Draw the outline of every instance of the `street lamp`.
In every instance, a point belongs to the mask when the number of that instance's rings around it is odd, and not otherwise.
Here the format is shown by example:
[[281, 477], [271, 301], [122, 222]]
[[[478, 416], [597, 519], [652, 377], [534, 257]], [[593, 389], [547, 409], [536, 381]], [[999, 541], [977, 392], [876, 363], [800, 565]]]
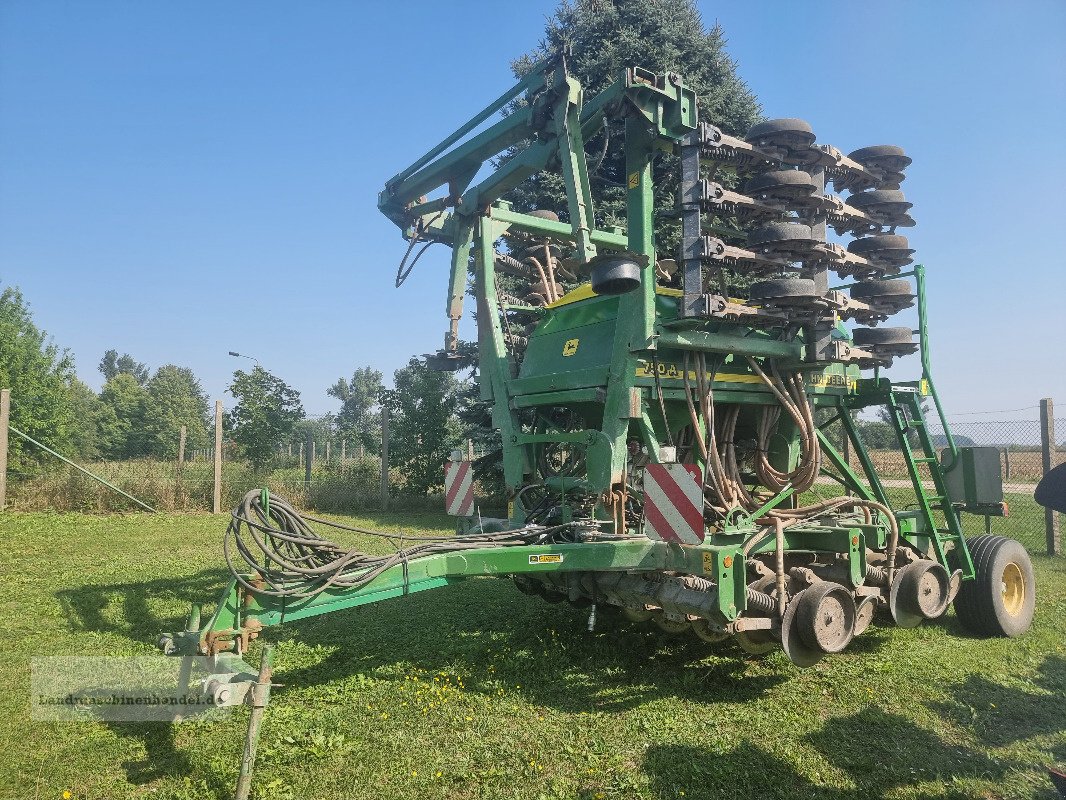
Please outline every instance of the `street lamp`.
[[257, 366], [261, 367], [259, 360], [253, 356], [243, 354], [233, 351], [228, 351], [229, 356], [236, 357], [246, 358], [254, 361]]

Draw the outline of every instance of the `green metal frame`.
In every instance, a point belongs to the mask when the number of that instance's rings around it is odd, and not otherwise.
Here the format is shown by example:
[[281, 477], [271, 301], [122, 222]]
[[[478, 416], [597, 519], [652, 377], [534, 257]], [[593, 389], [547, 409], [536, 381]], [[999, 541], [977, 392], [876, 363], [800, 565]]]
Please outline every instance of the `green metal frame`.
[[[909, 517], [900, 520], [904, 540], [916, 546], [931, 542], [939, 560], [947, 566], [950, 550], [968, 578], [973, 568], [954, 506], [946, 494], [929, 435], [918, 429], [925, 456], [915, 457], [906, 437], [921, 412], [915, 389], [881, 379], [861, 380], [854, 366], [808, 362], [802, 336], [784, 341], [765, 331], [718, 319], [679, 319], [677, 294], [656, 287], [652, 161], [658, 150], [672, 150], [696, 125], [696, 96], [679, 77], [630, 68], [602, 93], [588, 101], [561, 57], [538, 64], [525, 78], [385, 185], [378, 207], [408, 235], [444, 242], [453, 248], [446, 311], [450, 323], [445, 349], [455, 352], [471, 262], [477, 308], [481, 393], [492, 405], [492, 422], [502, 435], [505, 483], [512, 492], [533, 475], [536, 448], [551, 442], [584, 447], [585, 475], [544, 481], [561, 490], [576, 486], [597, 497], [595, 517], [612, 520], [604, 498], [624, 484], [628, 438], [638, 436], [655, 462], [667, 428], [686, 424], [679, 412], [685, 393], [681, 363], [686, 352], [706, 353], [713, 363], [709, 379], [719, 402], [762, 406], [777, 402], [745, 362], [746, 355], [804, 367], [813, 404], [837, 412], [826, 424], [839, 420], [858, 458], [863, 475], [853, 469], [820, 430], [819, 441], [839, 480], [857, 496], [890, 504], [849, 412], [876, 403], [890, 406], [921, 509], [921, 528]], [[414, 559], [387, 570], [360, 588], [331, 589], [302, 601], [278, 600], [231, 582], [210, 620], [201, 629], [173, 635], [178, 653], [240, 654], [260, 628], [441, 587], [473, 576], [501, 576], [552, 571], [673, 571], [711, 577], [719, 587], [718, 604], [723, 620], [734, 620], [745, 611], [747, 580], [743, 548], [756, 530], [755, 519], [794, 499], [788, 486], [753, 513], [736, 516], [699, 546], [681, 546], [639, 538], [601, 542], [480, 549]], [[521, 367], [508, 349], [497, 290], [494, 243], [511, 230], [571, 241], [578, 259], [588, 262], [601, 250], [630, 251], [644, 257], [639, 289], [619, 296], [562, 301], [538, 312], [541, 316]], [[583, 143], [607, 121], [624, 122], [627, 187], [627, 232], [596, 229]], [[786, 550], [843, 554], [855, 586], [866, 579], [866, 547], [885, 548], [887, 535], [885, 520], [867, 526], [791, 527], [784, 532]], [[502, 197], [529, 176], [556, 168], [566, 187], [570, 221], [561, 222], [516, 212]], [[523, 428], [520, 413], [559, 406], [585, 409], [596, 423], [569, 431]], [[930, 375], [924, 273], [920, 265], [913, 270], [917, 285], [922, 377], [947, 433], [948, 427]], [[472, 183], [488, 160], [507, 152], [509, 160], [477, 184]], [[934, 475], [936, 495], [926, 494], [917, 467], [924, 462]], [[786, 468], [796, 456], [794, 441], [772, 454]], [[517, 528], [527, 521], [521, 503], [514, 503], [508, 524]], [[771, 552], [776, 545], [772, 537], [752, 548], [753, 553]], [[474, 132], [506, 107], [511, 112], [479, 132]], [[947, 518], [942, 527], [933, 520], [934, 506]], [[948, 431], [948, 450], [953, 461], [958, 451]], [[658, 391], [671, 410], [660, 414]]]

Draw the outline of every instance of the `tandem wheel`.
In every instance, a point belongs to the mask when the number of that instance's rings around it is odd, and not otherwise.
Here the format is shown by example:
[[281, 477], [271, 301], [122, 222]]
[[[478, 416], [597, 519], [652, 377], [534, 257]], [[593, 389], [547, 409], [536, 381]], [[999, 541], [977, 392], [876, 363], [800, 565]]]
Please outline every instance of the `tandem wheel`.
[[968, 631], [981, 636], [996, 636], [1015, 637], [1027, 632], [1034, 617], [1036, 585], [1030, 556], [1024, 547], [1015, 540], [993, 535], [980, 535], [967, 541], [975, 569], [975, 578], [971, 581], [964, 581], [954, 602], [955, 611], [961, 623]]

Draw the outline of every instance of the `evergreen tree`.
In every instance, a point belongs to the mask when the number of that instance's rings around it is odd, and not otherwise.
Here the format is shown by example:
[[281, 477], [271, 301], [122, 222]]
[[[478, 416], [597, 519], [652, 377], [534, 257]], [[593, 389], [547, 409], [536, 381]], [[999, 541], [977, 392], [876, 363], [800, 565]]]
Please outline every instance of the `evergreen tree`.
[[[548, 21], [545, 34], [537, 48], [512, 62], [515, 77], [525, 77], [536, 63], [569, 47], [568, 69], [582, 83], [587, 101], [617, 79], [622, 69], [635, 65], [658, 73], [677, 72], [698, 95], [699, 119], [711, 122], [730, 134], [742, 134], [760, 118], [761, 109], [752, 92], [737, 75], [735, 62], [728, 56], [724, 31], [717, 23], [708, 31], [692, 0], [564, 0]], [[586, 142], [597, 225], [626, 225], [625, 203], [626, 185], [622, 130], [608, 130]], [[520, 210], [549, 209], [567, 220], [567, 204], [561, 176], [543, 172], [516, 188], [508, 197]], [[672, 208], [679, 174], [676, 157], [659, 157], [652, 168], [657, 208]], [[669, 236], [661, 225], [658, 234], [659, 258], [669, 257], [678, 240], [673, 226], [669, 226]]]

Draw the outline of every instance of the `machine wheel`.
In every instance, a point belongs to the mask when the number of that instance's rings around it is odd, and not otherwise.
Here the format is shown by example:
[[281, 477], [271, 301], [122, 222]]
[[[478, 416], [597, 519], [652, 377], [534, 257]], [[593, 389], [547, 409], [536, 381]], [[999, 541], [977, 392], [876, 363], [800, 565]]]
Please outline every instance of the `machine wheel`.
[[745, 631], [734, 634], [734, 638], [739, 647], [750, 655], [764, 655], [776, 649], [778, 644], [770, 633], [764, 630], [756, 630], [754, 631]]
[[652, 620], [658, 629], [667, 634], [676, 635], [689, 630], [690, 627], [688, 619], [674, 620], [667, 618], [664, 612], [658, 610], [652, 612]]
[[531, 216], [556, 222], [560, 221], [559, 215], [550, 210], [537, 209], [529, 212], [529, 216]]
[[883, 280], [858, 282], [851, 288], [851, 296], [856, 299], [891, 297], [913, 297], [913, 292], [909, 281], [902, 279], [895, 280]]
[[729, 638], [729, 633], [716, 627], [712, 626], [709, 620], [702, 618], [697, 618], [690, 622], [691, 627], [696, 636], [702, 640], [709, 643], [719, 643]]
[[770, 301], [807, 302], [820, 298], [815, 283], [812, 279], [798, 278], [789, 278], [787, 279], [776, 279], [758, 282], [752, 285], [750, 289], [750, 299], [754, 301]]
[[886, 328], [854, 328], [853, 337], [854, 344], [858, 347], [885, 345], [908, 345], [913, 343], [913, 330], [907, 327], [890, 327]]
[[944, 615], [950, 600], [950, 577], [946, 569], [937, 562], [927, 559], [923, 559], [907, 565], [898, 571], [892, 584], [889, 601], [889, 608], [897, 625], [904, 628], [917, 627], [924, 619], [934, 619]]
[[775, 222], [761, 226], [750, 231], [748, 239], [749, 245], [767, 245], [786, 242], [800, 242], [807, 243], [815, 240], [810, 226], [801, 223], [785, 222]]
[[837, 653], [843, 651], [853, 638], [856, 620], [856, 608], [853, 595], [841, 585], [826, 581], [801, 592], [797, 599], [796, 621], [799, 633], [805, 644], [824, 653]]
[[901, 172], [912, 163], [912, 159], [906, 155], [903, 149], [894, 145], [876, 145], [858, 149], [849, 154], [849, 158], [861, 164], [874, 166], [894, 172]]
[[811, 143], [815, 142], [816, 137], [809, 123], [803, 120], [795, 118], [782, 118], [762, 121], [752, 126], [744, 137], [746, 141], [751, 142], [761, 139], [777, 140], [783, 134], [807, 140]]
[[790, 197], [794, 195], [801, 196], [811, 194], [816, 187], [809, 173], [797, 170], [773, 170], [753, 177], [745, 184], [744, 191], [750, 195], [757, 195], [761, 194], [770, 195], [782, 194]]
[[786, 609], [781, 628], [782, 646], [789, 659], [798, 666], [806, 667], [818, 662], [826, 653], [837, 653], [846, 648], [855, 635], [857, 620], [857, 611], [853, 595], [840, 584], [824, 581], [804, 589], [793, 598]]
[[856, 605], [856, 619], [854, 635], [857, 636], [866, 631], [875, 618], [877, 606], [876, 598], [872, 596], [867, 596]]
[[973, 581], [964, 581], [954, 602], [956, 613], [963, 626], [971, 632], [983, 636], [1016, 637], [1027, 631], [1034, 617], [1036, 586], [1029, 554], [1021, 544], [1011, 539], [993, 535], [982, 535], [966, 540], [976, 569]]
[[853, 208], [862, 209], [890, 206], [902, 211], [911, 208], [913, 204], [906, 201], [903, 191], [891, 189], [878, 189], [852, 194], [844, 202]]
[[884, 234], [854, 239], [847, 246], [847, 250], [856, 255], [866, 256], [884, 251], [893, 251], [900, 252], [905, 251], [908, 255], [913, 252], [906, 236], [893, 234]]

